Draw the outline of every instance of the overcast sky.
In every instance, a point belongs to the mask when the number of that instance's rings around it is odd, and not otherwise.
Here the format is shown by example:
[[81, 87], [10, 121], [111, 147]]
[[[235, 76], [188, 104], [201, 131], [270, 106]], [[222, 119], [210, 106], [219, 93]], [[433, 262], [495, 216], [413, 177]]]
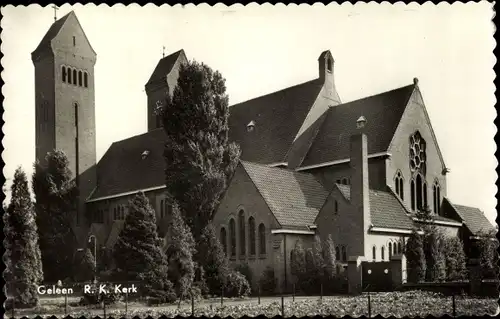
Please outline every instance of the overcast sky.
[[[432, 124], [447, 166], [451, 169], [448, 179], [448, 196], [455, 203], [480, 207], [493, 224], [496, 217], [496, 145], [493, 139], [496, 131], [493, 121], [496, 115], [493, 79], [494, 71], [492, 5], [488, 3], [406, 5], [372, 4], [319, 5], [209, 6], [148, 6], [64, 5], [56, 12], [59, 18], [73, 9], [98, 57], [95, 68], [97, 156], [99, 160], [111, 143], [146, 131], [146, 97], [144, 86], [162, 54], [162, 46], [168, 54], [183, 48], [189, 58], [204, 62], [225, 76], [231, 104], [239, 102], [313, 79], [318, 77], [317, 59], [322, 50], [330, 49], [334, 57], [336, 85], [342, 100], [346, 102], [410, 84], [417, 77]], [[31, 175], [35, 154], [34, 69], [30, 55], [53, 22], [54, 12], [52, 8], [33, 5], [26, 7], [2, 7], [2, 50], [4, 109], [4, 175], [11, 180], [15, 168], [20, 165]]]

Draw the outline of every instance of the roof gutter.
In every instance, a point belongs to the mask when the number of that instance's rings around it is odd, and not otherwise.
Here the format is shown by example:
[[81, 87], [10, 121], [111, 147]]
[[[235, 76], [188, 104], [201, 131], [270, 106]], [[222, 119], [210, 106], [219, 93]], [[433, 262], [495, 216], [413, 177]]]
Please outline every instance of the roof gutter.
[[103, 200], [115, 198], [124, 196], [136, 194], [139, 192], [145, 192], [163, 189], [167, 187], [164, 185], [162, 186], [158, 186], [147, 188], [134, 190], [134, 191], [125, 192], [107, 196], [100, 197], [92, 199], [86, 200], [86, 203], [101, 201]]
[[273, 234], [294, 234], [311, 235], [315, 235], [315, 232], [313, 231], [300, 230], [284, 229], [274, 229], [270, 231]]
[[[393, 233], [404, 234], [410, 234], [413, 232], [412, 230], [404, 229], [389, 228], [381, 227], [372, 227], [371, 226], [370, 231], [375, 232]], [[423, 231], [417, 231], [418, 234], [423, 234]]]
[[464, 224], [463, 223], [459, 222], [452, 222], [435, 220], [431, 221], [427, 221], [421, 220], [415, 217], [411, 218], [415, 221], [425, 223], [433, 223], [438, 225], [451, 226], [460, 227]]
[[[334, 161], [326, 162], [319, 164], [312, 165], [300, 167], [295, 170], [297, 171], [301, 171], [318, 168], [332, 166], [340, 164], [349, 163], [350, 159], [348, 158], [346, 159], [336, 160]], [[369, 158], [374, 158], [388, 156], [386, 157], [391, 157], [392, 155], [391, 153], [387, 152], [381, 152], [379, 153], [374, 153], [367, 156]]]
[[278, 167], [282, 166], [287, 167], [288, 165], [288, 163], [286, 162], [279, 162], [275, 163], [271, 163], [267, 165], [270, 167]]

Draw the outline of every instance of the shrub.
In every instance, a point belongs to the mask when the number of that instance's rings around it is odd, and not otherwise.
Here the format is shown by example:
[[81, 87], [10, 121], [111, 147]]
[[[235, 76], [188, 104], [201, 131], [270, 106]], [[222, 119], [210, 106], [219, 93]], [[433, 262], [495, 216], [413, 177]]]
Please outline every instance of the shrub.
[[99, 288], [101, 284], [107, 284], [103, 282], [98, 282], [96, 283], [90, 283], [91, 287], [90, 289], [91, 293], [84, 293], [80, 301], [80, 305], [86, 306], [91, 305], [101, 304], [103, 301], [107, 304], [112, 304], [120, 300], [121, 296], [120, 294], [114, 292], [114, 289], [109, 289], [110, 285], [107, 283], [108, 289], [107, 289], [108, 293], [100, 293]]
[[251, 286], [252, 284], [253, 276], [252, 271], [248, 264], [246, 263], [241, 263], [243, 264], [238, 264], [235, 268], [235, 270], [243, 275], [249, 283]]
[[216, 235], [214, 226], [209, 223], [204, 229], [199, 243], [196, 256], [198, 261], [203, 267], [205, 280], [208, 290], [212, 295], [216, 295], [220, 294], [223, 285], [229, 272], [229, 268], [227, 259], [224, 253], [223, 248]]
[[228, 274], [225, 289], [225, 296], [230, 297], [239, 297], [248, 296], [251, 292], [250, 285], [244, 275], [236, 271], [233, 271]]
[[491, 232], [486, 232], [481, 234], [481, 238], [479, 242], [478, 242], [480, 266], [481, 266], [481, 274], [483, 279], [493, 279], [498, 277], [498, 268], [497, 263], [499, 258], [497, 249], [499, 244], [496, 235], [496, 231], [492, 230]]
[[294, 278], [295, 283], [298, 284], [304, 277], [306, 270], [305, 251], [302, 245], [301, 239], [298, 239], [296, 242], [294, 247], [291, 253], [291, 263], [290, 265], [291, 269], [291, 273]]
[[424, 236], [424, 251], [426, 254], [425, 258], [427, 263], [426, 280], [430, 282], [435, 282], [444, 281], [446, 278], [446, 261], [444, 253], [444, 238], [442, 234], [434, 227], [429, 227]]
[[259, 285], [261, 290], [261, 294], [267, 295], [272, 294], [275, 292], [277, 285], [277, 281], [275, 277], [274, 270], [272, 267], [268, 266], [263, 272], [260, 279], [259, 280]]

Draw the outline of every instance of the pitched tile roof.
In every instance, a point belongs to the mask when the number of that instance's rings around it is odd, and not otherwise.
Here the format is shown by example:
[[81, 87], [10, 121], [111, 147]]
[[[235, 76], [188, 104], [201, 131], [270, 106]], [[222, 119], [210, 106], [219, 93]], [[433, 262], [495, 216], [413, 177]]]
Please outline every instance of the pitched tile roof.
[[319, 131], [302, 163], [302, 167], [349, 158], [350, 136], [356, 131], [356, 121], [360, 116], [364, 116], [367, 120], [365, 128], [368, 140], [368, 154], [383, 152], [387, 151], [395, 131], [415, 86], [415, 84], [407, 86], [358, 100], [338, 105], [330, 108], [326, 118], [323, 122]]
[[494, 227], [485, 216], [483, 212], [477, 208], [468, 206], [460, 205], [452, 203], [449, 199], [445, 199], [450, 203], [451, 207], [455, 210], [458, 215], [463, 221], [465, 226], [470, 230], [473, 235], [479, 235], [483, 232], [488, 232], [494, 229]]
[[98, 163], [97, 168], [97, 187], [89, 199], [94, 199], [153, 187], [165, 185], [165, 179], [164, 175], [165, 163], [163, 156], [165, 139], [165, 134], [162, 128], [161, 128], [120, 141], [113, 143]]
[[278, 221], [283, 227], [290, 228], [303, 228], [312, 225], [328, 194], [327, 192], [312, 174], [300, 173], [290, 170], [277, 168], [273, 168], [263, 165], [242, 161], [241, 164], [259, 191]]
[[[241, 147], [243, 160], [265, 164], [283, 162], [288, 151], [295, 137], [319, 94], [323, 84], [320, 80], [316, 79], [241, 103], [233, 105], [229, 108], [230, 115], [229, 120], [229, 134], [230, 140], [238, 143]], [[247, 126], [252, 120], [256, 123], [253, 131], [248, 132]]]
[[183, 51], [182, 49], [162, 58], [159, 61], [151, 76], [146, 85], [156, 82], [166, 81], [166, 75], [169, 74], [178, 58], [180, 54], [184, 52]]
[[[396, 195], [389, 191], [385, 191], [370, 189], [369, 193], [370, 199], [370, 210], [371, 224], [375, 227], [393, 228], [409, 230], [413, 229], [413, 222], [407, 214], [407, 210], [396, 197]], [[345, 198], [350, 201], [350, 186], [346, 185], [336, 184], [336, 185]]]
[[33, 54], [35, 54], [35, 52], [43, 51], [49, 49], [51, 49], [51, 42], [57, 35], [66, 21], [69, 16], [75, 13], [72, 11], [70, 12], [54, 22], [46, 33], [37, 47], [34, 51]]

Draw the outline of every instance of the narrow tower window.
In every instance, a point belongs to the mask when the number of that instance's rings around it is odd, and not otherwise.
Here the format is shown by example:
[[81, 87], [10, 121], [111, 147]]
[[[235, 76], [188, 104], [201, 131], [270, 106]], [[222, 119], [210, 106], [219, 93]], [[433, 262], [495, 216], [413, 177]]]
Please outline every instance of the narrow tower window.
[[437, 180], [434, 182], [433, 189], [433, 205], [435, 214], [439, 215], [440, 213], [440, 186], [438, 181]]
[[82, 80], [82, 71], [78, 71], [78, 85], [81, 86], [83, 85]]
[[77, 73], [76, 69], [73, 69], [73, 84], [76, 85], [77, 85]]
[[66, 71], [66, 67], [64, 66], [62, 66], [62, 82], [66, 82], [67, 75]]
[[327, 60], [327, 70], [330, 72], [332, 72], [332, 61], [329, 57]]
[[87, 88], [88, 86], [88, 73], [86, 72], [84, 72], [84, 87]]
[[71, 68], [67, 68], [67, 83], [71, 84], [72, 82], [72, 72]]
[[395, 178], [395, 186], [396, 194], [401, 198], [399, 199], [404, 200], [404, 192], [403, 179], [402, 175], [400, 171], [398, 171]]
[[244, 212], [245, 211], [241, 210], [239, 212], [239, 225], [240, 245], [240, 256], [244, 256], [246, 253], [246, 243], [245, 238], [246, 240], [245, 229], [245, 223]]
[[267, 254], [266, 253], [266, 233], [265, 226], [262, 222], [259, 226], [259, 251], [261, 255]]
[[73, 46], [76, 46], [76, 38], [77, 37], [73, 36]]

